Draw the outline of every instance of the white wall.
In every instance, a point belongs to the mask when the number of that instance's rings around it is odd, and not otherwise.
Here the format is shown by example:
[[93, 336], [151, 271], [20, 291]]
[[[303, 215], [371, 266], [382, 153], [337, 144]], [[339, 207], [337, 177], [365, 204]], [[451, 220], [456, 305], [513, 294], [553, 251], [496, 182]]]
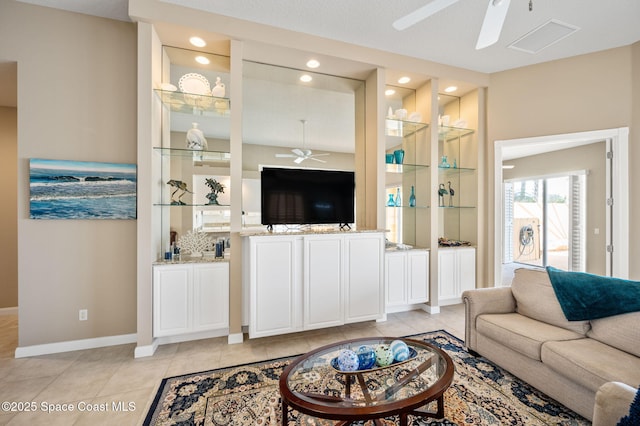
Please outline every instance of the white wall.
[[[29, 158], [43, 158], [124, 163], [136, 163], [136, 30], [133, 24], [76, 14], [4, 0], [0, 17], [0, 60], [16, 61], [18, 65], [18, 156], [17, 179], [19, 322], [19, 347], [88, 338], [136, 333], [136, 222], [132, 220], [29, 220]], [[81, 307], [89, 310], [89, 321], [78, 322], [78, 311]]]

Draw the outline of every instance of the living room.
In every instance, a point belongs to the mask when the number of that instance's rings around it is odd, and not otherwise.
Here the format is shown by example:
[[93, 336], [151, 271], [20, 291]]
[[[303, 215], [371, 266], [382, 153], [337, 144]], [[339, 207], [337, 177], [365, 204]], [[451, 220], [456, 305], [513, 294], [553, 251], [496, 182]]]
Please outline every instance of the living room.
[[[19, 309], [19, 347], [29, 347], [125, 336], [128, 343], [150, 339], [137, 335], [140, 316], [148, 316], [152, 306], [149, 288], [140, 290], [139, 282], [150, 282], [149, 271], [139, 272], [137, 260], [143, 252], [148, 266], [156, 255], [139, 241], [151, 241], [154, 229], [138, 230], [134, 221], [112, 222], [35, 221], [28, 219], [28, 159], [33, 158], [52, 158], [129, 163], [138, 163], [137, 143], [140, 136], [156, 130], [140, 128], [137, 103], [151, 95], [138, 86], [138, 74], [149, 71], [141, 68], [137, 59], [138, 29], [133, 23], [81, 15], [12, 1], [3, 3], [0, 21], [0, 60], [18, 63], [18, 108], [3, 108], [3, 115], [12, 113], [17, 129], [17, 174], [5, 178], [17, 188], [17, 215], [6, 229], [17, 229], [16, 240], [8, 245], [5, 270], [15, 272], [12, 280], [3, 280], [3, 293], [15, 295], [1, 307]], [[629, 165], [638, 157], [636, 128], [640, 125], [640, 43], [494, 73], [480, 73], [313, 37], [288, 37], [289, 33], [220, 16], [181, 9], [162, 3], [139, 1], [129, 3], [133, 11], [143, 18], [229, 33], [235, 37], [257, 40], [304, 51], [314, 44], [314, 51], [344, 58], [357, 57], [362, 61], [394, 69], [411, 70], [425, 74], [450, 74], [489, 89], [486, 104], [486, 145], [482, 161], [482, 192], [478, 194], [479, 233], [477, 255], [477, 286], [494, 286], [494, 236], [493, 141], [626, 127], [630, 128]], [[640, 229], [633, 221], [629, 228], [629, 259], [638, 258]], [[628, 184], [630, 218], [640, 206], [638, 188]], [[90, 321], [78, 322], [77, 313], [79, 308], [89, 308]], [[640, 278], [640, 266], [630, 262], [628, 277]], [[150, 205], [151, 198], [138, 197], [138, 206]], [[630, 166], [629, 182], [636, 180], [635, 170]], [[239, 286], [235, 285], [233, 298], [239, 300]], [[139, 175], [140, 182], [151, 177]]]

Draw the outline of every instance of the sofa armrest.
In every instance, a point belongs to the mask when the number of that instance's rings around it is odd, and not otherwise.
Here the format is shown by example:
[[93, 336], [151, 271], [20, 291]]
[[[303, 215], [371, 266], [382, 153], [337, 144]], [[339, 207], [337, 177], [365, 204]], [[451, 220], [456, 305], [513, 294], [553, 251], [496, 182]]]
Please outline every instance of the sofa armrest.
[[498, 287], [496, 288], [484, 288], [464, 291], [462, 297], [465, 307], [465, 344], [468, 349], [476, 350], [476, 319], [479, 315], [489, 313], [511, 313], [516, 311], [516, 302], [510, 287]]
[[637, 390], [630, 386], [619, 382], [607, 382], [597, 390], [593, 416], [593, 426], [613, 426], [617, 424], [622, 417], [626, 416], [629, 412], [630, 406], [635, 397]]

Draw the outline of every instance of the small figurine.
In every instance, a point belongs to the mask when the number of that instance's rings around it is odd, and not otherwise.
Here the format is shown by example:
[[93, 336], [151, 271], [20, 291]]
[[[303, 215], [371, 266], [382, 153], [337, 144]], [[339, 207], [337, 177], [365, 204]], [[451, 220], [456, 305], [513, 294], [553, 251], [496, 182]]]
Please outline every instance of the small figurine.
[[221, 98], [225, 97], [225, 84], [221, 82], [221, 78], [217, 76], [216, 80], [215, 85], [211, 91], [212, 96]]
[[453, 197], [455, 193], [453, 188], [451, 187], [451, 183], [452, 182], [448, 181], [448, 185], [449, 201], [449, 207], [453, 207], [452, 198]]
[[[176, 188], [174, 192], [171, 195], [171, 205], [185, 205], [187, 204], [181, 201], [181, 197], [186, 193], [193, 193], [187, 189], [187, 184], [183, 181], [171, 179], [166, 183], [169, 185]], [[178, 198], [178, 201], [173, 199], [174, 195], [179, 191], [183, 191]]]
[[442, 182], [440, 185], [439, 183], [439, 188], [438, 192], [439, 198], [439, 205], [440, 207], [444, 207], [444, 195], [446, 195], [449, 193]]
[[188, 149], [201, 150], [206, 150], [208, 147], [207, 141], [203, 134], [202, 130], [198, 129], [198, 123], [195, 122], [191, 124], [193, 127], [187, 131], [186, 137], [187, 147]]
[[220, 183], [214, 179], [208, 178], [205, 181], [206, 185], [210, 188], [211, 192], [205, 196], [209, 200], [208, 205], [219, 205], [218, 198], [218, 193], [224, 193], [224, 186]]

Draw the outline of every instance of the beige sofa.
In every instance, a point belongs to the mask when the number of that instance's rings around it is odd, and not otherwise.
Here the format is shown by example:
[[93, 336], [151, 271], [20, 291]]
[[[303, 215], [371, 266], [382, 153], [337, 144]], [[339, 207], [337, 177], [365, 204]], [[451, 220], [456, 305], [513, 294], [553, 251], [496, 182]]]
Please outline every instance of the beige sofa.
[[[569, 321], [565, 318], [545, 270], [517, 269], [511, 287], [479, 289], [463, 292], [466, 313], [465, 342], [467, 348], [487, 358], [581, 415], [601, 425], [616, 425], [612, 418], [625, 416], [640, 381], [640, 312], [631, 313], [589, 321]], [[607, 398], [615, 398], [618, 410], [612, 410]], [[599, 401], [596, 407], [596, 394], [600, 388]], [[607, 382], [620, 382], [627, 385], [611, 384]]]

